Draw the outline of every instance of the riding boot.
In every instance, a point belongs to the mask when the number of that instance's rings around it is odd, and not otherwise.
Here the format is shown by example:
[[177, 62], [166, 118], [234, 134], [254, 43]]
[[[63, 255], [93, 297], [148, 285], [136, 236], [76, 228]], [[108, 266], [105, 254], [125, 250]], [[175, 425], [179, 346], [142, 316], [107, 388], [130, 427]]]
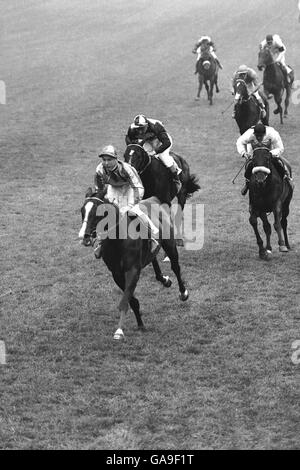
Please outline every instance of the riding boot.
[[195, 67], [195, 71], [194, 74], [196, 75], [198, 72], [198, 67], [199, 59], [196, 63]]
[[93, 243], [94, 255], [96, 259], [100, 259], [102, 256], [101, 249], [102, 251], [102, 240], [100, 238], [96, 238]]
[[244, 197], [247, 193], [249, 188], [249, 180], [247, 179], [245, 179], [245, 184], [241, 191], [241, 193]]
[[266, 116], [266, 112], [264, 103], [259, 103], [259, 104], [261, 111], [261, 117], [263, 120]]

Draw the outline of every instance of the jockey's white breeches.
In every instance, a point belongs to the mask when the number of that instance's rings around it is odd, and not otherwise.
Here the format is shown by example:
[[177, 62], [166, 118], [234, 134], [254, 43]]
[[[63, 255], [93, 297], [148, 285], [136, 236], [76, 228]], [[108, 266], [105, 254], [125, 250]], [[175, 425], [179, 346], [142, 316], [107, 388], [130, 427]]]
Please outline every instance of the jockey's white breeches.
[[[121, 186], [119, 187], [108, 185], [106, 196], [109, 202], [116, 204], [120, 209], [133, 207], [135, 204], [135, 194], [134, 190], [131, 186], [127, 185]], [[138, 188], [140, 200], [142, 200], [144, 193], [144, 188]]]
[[[106, 196], [109, 202], [113, 203], [118, 206], [122, 215], [129, 211], [132, 213], [137, 215], [146, 226], [150, 226], [153, 236], [158, 236], [159, 230], [153, 223], [147, 215], [140, 209], [139, 204], [135, 204], [135, 196], [134, 189], [128, 185], [123, 186], [119, 187], [108, 185]], [[142, 200], [144, 193], [144, 188], [138, 188], [140, 200]]]
[[275, 62], [280, 62], [284, 67], [287, 71], [288, 75], [291, 71], [292, 70], [288, 66], [285, 61], [285, 56], [286, 50], [275, 55], [274, 58]]
[[171, 143], [170, 147], [161, 153], [156, 153], [157, 149], [159, 148], [161, 144], [159, 140], [155, 138], [150, 142], [146, 142], [143, 146], [149, 155], [153, 155], [156, 154], [156, 155], [164, 164], [167, 168], [169, 168], [173, 166], [174, 163], [177, 167], [177, 165], [174, 159], [170, 154], [170, 149], [172, 148], [172, 144], [173, 144], [171, 136], [168, 134]]

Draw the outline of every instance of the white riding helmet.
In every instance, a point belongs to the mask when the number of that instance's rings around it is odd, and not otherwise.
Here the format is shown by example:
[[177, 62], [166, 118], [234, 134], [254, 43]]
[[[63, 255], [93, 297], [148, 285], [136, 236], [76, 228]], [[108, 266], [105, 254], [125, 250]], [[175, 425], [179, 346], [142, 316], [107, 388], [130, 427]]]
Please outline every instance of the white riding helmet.
[[238, 67], [238, 71], [241, 72], [247, 71], [248, 68], [247, 65], [243, 64]]
[[117, 153], [113, 145], [108, 145], [104, 147], [103, 147], [102, 151], [99, 155], [99, 157], [108, 156], [112, 157], [117, 159]]
[[134, 127], [141, 128], [143, 128], [147, 126], [148, 124], [145, 116], [141, 114], [139, 115], [137, 115], [134, 119]]

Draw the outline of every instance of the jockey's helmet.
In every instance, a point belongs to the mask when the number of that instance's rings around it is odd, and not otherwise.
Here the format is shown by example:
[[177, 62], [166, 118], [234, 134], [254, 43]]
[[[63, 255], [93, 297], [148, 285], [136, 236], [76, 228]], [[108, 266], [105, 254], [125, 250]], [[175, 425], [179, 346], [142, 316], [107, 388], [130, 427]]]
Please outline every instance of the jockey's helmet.
[[137, 115], [134, 119], [134, 126], [138, 128], [145, 128], [148, 124], [145, 116], [141, 114], [139, 115]]
[[273, 42], [273, 36], [270, 34], [269, 33], [266, 37], [266, 40], [267, 44], [271, 45]]
[[115, 158], [117, 158], [117, 153], [113, 145], [108, 145], [104, 147], [103, 148], [100, 154], [99, 153], [99, 157], [108, 156]]
[[257, 123], [254, 127], [254, 132], [255, 136], [262, 136], [266, 133], [266, 129], [265, 125], [261, 123]]
[[248, 68], [247, 65], [243, 64], [239, 66], [238, 71], [239, 72], [246, 72]]

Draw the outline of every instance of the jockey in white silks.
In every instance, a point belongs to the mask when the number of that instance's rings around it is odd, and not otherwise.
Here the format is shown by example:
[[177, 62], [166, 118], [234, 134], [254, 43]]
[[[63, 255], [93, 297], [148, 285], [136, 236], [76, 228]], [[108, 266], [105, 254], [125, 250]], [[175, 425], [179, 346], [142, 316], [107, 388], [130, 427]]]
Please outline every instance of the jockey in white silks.
[[288, 182], [292, 185], [291, 178], [289, 170], [290, 164], [282, 155], [284, 151], [283, 143], [280, 134], [272, 127], [259, 123], [249, 129], [237, 139], [236, 144], [237, 151], [241, 157], [246, 158], [246, 169], [245, 174], [246, 182], [241, 192], [243, 196], [247, 193], [252, 169], [251, 160], [255, 147], [260, 146], [268, 148], [273, 157], [278, 160], [283, 169]]
[[[253, 94], [257, 100], [262, 112], [262, 118], [266, 117], [265, 105], [264, 101], [259, 91], [259, 85], [257, 73], [256, 74], [255, 70], [243, 64], [234, 72], [232, 79], [232, 94], [234, 94], [234, 83], [239, 79], [243, 79], [247, 87], [248, 93], [249, 95]], [[232, 115], [233, 119], [235, 116], [235, 107]]]
[[279, 35], [276, 34], [272, 35], [268, 34], [266, 37], [260, 44], [260, 49], [270, 48], [269, 49], [274, 57], [274, 61], [277, 62], [281, 63], [285, 70], [286, 70], [288, 79], [289, 79], [289, 75], [292, 70], [286, 63], [285, 60], [286, 47], [282, 41]]
[[197, 73], [197, 65], [200, 59], [202, 54], [204, 51], [209, 52], [216, 61], [220, 69], [222, 69], [223, 68], [216, 54], [216, 48], [210, 36], [201, 36], [195, 45], [192, 51], [193, 53], [197, 53], [197, 56], [196, 69], [195, 73]]
[[[111, 144], [104, 147], [99, 157], [103, 160], [96, 168], [95, 181], [95, 188], [96, 192], [106, 190], [105, 199], [117, 205], [122, 216], [127, 212], [138, 216], [145, 225], [150, 228], [152, 235], [152, 247], [151, 251], [154, 252], [159, 245], [155, 239], [159, 234], [159, 230], [153, 223], [149, 217], [143, 212], [139, 206], [144, 194], [144, 188], [141, 180], [135, 168], [128, 163], [119, 160], [115, 149]], [[94, 250], [95, 258], [101, 258], [101, 239], [97, 237], [98, 244]]]

